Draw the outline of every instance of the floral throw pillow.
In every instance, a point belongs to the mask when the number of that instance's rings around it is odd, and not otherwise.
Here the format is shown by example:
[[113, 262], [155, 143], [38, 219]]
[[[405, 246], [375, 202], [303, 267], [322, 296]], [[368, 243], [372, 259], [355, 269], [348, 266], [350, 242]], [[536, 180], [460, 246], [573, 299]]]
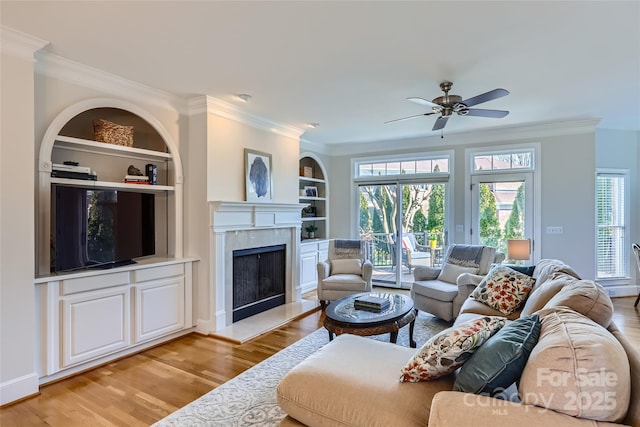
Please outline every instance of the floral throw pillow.
[[497, 310], [506, 315], [513, 313], [523, 304], [533, 287], [536, 280], [525, 274], [516, 271], [506, 266], [494, 266], [472, 293], [471, 298]]
[[427, 341], [401, 370], [400, 382], [416, 382], [432, 380], [450, 374], [463, 364], [483, 343], [504, 326], [505, 322], [503, 318], [495, 316], [486, 316], [463, 323], [445, 330], [436, 335]]

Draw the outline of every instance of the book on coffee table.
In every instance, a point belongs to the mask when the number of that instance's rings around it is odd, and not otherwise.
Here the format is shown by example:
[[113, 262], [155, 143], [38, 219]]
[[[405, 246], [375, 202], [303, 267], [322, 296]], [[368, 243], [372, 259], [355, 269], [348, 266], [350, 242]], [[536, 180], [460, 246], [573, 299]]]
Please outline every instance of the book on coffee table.
[[370, 295], [364, 295], [366, 296], [359, 297], [354, 300], [354, 308], [359, 309], [379, 311], [386, 309], [390, 306], [390, 302], [388, 299], [374, 296]]

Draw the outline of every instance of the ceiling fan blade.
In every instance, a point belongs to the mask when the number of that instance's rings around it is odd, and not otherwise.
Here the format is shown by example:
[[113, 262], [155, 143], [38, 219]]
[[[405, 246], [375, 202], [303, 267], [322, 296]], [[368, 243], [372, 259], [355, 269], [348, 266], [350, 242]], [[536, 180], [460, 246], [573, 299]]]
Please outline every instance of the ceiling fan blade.
[[433, 108], [441, 108], [441, 106], [432, 102], [419, 97], [410, 97], [405, 99], [407, 99], [407, 100], [421, 105], [426, 106]]
[[464, 115], [469, 116], [483, 117], [494, 118], [501, 118], [507, 116], [509, 113], [509, 111], [500, 110], [478, 109], [467, 109]]
[[386, 124], [401, 121], [411, 119], [418, 117], [431, 115], [437, 113], [435, 112], [428, 112], [430, 113], [426, 113], [410, 116], [406, 117], [392, 120], [384, 122], [384, 124]]
[[469, 107], [482, 103], [490, 101], [498, 98], [503, 97], [509, 94], [509, 91], [504, 89], [499, 88], [476, 96], [462, 101], [461, 103]]
[[440, 130], [444, 128], [450, 116], [440, 116], [436, 121], [432, 129], [432, 131], [435, 131]]

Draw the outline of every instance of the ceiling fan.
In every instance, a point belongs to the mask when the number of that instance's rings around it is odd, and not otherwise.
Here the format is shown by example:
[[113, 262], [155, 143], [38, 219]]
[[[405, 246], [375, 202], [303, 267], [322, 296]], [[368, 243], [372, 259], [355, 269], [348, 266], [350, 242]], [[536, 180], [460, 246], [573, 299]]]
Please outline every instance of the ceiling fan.
[[499, 98], [508, 95], [509, 91], [500, 88], [463, 100], [461, 96], [455, 95], [449, 95], [449, 91], [454, 83], [448, 81], [443, 81], [440, 85], [441, 90], [445, 93], [441, 96], [429, 101], [419, 97], [411, 97], [406, 99], [410, 101], [424, 106], [431, 107], [432, 111], [425, 113], [388, 121], [385, 124], [414, 118], [422, 116], [427, 116], [435, 114], [440, 114], [431, 130], [436, 131], [444, 128], [449, 118], [454, 113], [464, 116], [470, 116], [494, 118], [502, 118], [509, 114], [509, 111], [500, 110], [478, 109], [468, 108], [473, 106]]

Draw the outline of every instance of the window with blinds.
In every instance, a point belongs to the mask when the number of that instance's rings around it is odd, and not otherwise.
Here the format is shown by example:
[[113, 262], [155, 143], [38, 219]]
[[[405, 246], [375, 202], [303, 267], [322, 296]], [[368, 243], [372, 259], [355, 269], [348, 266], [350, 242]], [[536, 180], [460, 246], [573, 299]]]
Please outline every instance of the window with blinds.
[[613, 279], [626, 277], [628, 273], [626, 252], [627, 248], [626, 223], [625, 187], [627, 174], [623, 173], [598, 172], [596, 186], [596, 201], [597, 207], [596, 218], [597, 234], [596, 239], [597, 279]]

